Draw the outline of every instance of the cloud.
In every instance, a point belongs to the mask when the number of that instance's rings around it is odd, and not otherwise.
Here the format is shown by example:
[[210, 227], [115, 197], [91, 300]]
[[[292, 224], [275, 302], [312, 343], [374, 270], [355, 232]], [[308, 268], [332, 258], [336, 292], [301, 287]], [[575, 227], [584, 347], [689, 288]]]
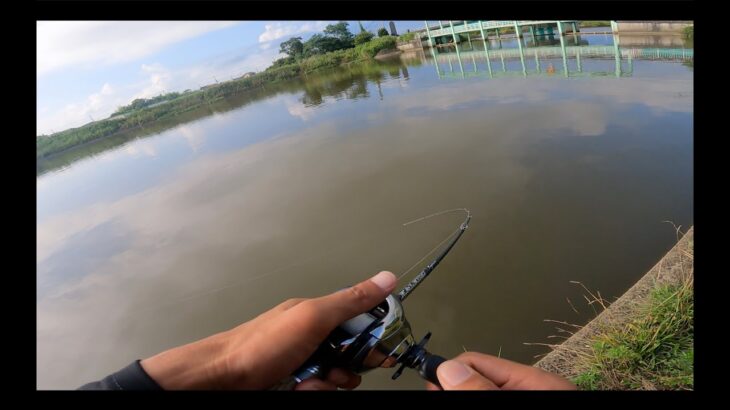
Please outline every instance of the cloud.
[[317, 21], [315, 22], [308, 22], [303, 24], [299, 23], [287, 23], [277, 22], [265, 25], [265, 30], [258, 38], [260, 44], [269, 42], [297, 34], [318, 31], [322, 31], [331, 22], [321, 21]]
[[307, 106], [300, 101], [295, 98], [287, 98], [283, 101], [286, 107], [289, 114], [296, 117], [300, 118], [302, 121], [306, 121], [313, 117], [317, 108], [311, 106]]
[[255, 45], [253, 51], [249, 50], [242, 50], [235, 52], [233, 58], [229, 52], [218, 58], [208, 59], [200, 63], [169, 72], [170, 77], [167, 86], [167, 90], [183, 90], [187, 88], [194, 89], [204, 85], [213, 83], [217, 81], [226, 81], [242, 75], [247, 72], [256, 72], [265, 69], [276, 59], [281, 57], [279, 50], [274, 48], [268, 48], [261, 50], [257, 50]]
[[172, 77], [171, 72], [159, 63], [154, 64], [142, 64], [141, 70], [149, 75], [148, 80], [148, 85], [134, 96], [134, 98], [148, 98], [169, 92], [170, 84]]
[[205, 134], [205, 130], [200, 125], [192, 124], [187, 124], [180, 127], [179, 131], [181, 135], [187, 142], [189, 146], [194, 153], [197, 153], [206, 140]]
[[91, 109], [98, 109], [103, 103], [104, 97], [114, 94], [114, 91], [112, 87], [109, 83], [105, 83], [100, 91], [89, 96], [89, 101]]
[[37, 121], [37, 133], [39, 134], [55, 132], [84, 125], [93, 119], [97, 120], [108, 118], [118, 107], [129, 104], [133, 100], [137, 98], [148, 98], [172, 91], [172, 87], [175, 75], [159, 63], [142, 65], [140, 70], [149, 75], [145, 81], [121, 86], [113, 86], [109, 83], [105, 83], [100, 90], [89, 95], [81, 100], [67, 104], [61, 109], [53, 113], [39, 111]]
[[74, 66], [91, 66], [133, 61], [151, 54], [167, 46], [183, 40], [195, 37], [208, 32], [225, 28], [240, 23], [217, 21], [212, 22], [196, 21], [177, 22], [167, 21], [122, 21], [106, 22], [84, 21], [39, 21], [37, 25], [37, 72], [39, 76], [62, 68]]
[[124, 152], [133, 157], [138, 157], [143, 155], [150, 157], [157, 157], [157, 150], [153, 144], [146, 140], [136, 144], [131, 144], [127, 146], [124, 150]]
[[38, 111], [37, 116], [37, 133], [42, 134], [80, 126], [90, 121], [90, 115], [97, 120], [108, 117], [120, 106], [129, 104], [135, 98], [149, 98], [163, 93], [193, 89], [219, 81], [225, 81], [251, 71], [261, 71], [281, 56], [278, 49], [270, 48], [259, 51], [253, 46], [257, 52], [250, 54], [250, 50], [238, 50], [234, 59], [229, 52], [217, 58], [208, 59], [200, 63], [173, 70], [158, 63], [145, 63], [140, 66], [140, 71], [147, 76], [144, 81], [129, 84], [119, 85], [113, 88], [110, 84], [105, 84], [102, 90], [86, 97], [82, 100], [68, 104], [63, 108], [54, 112], [47, 109]]
[[[108, 117], [118, 106], [127, 103], [127, 99], [123, 96], [119, 94], [118, 90], [109, 83], [105, 83], [100, 90], [89, 95], [80, 101], [68, 104], [58, 111], [43, 118], [39, 117], [37, 131], [39, 134], [44, 133], [56, 132], [87, 123], [92, 119], [97, 120]], [[39, 111], [39, 115], [44, 113]]]

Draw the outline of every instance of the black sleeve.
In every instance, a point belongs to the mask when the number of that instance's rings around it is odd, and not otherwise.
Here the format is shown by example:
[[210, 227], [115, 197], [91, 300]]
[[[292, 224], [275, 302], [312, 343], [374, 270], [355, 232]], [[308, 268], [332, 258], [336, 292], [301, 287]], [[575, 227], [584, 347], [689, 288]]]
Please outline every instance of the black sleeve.
[[163, 390], [145, 371], [142, 367], [139, 360], [137, 360], [126, 367], [112, 374], [107, 376], [100, 380], [83, 385], [77, 390]]

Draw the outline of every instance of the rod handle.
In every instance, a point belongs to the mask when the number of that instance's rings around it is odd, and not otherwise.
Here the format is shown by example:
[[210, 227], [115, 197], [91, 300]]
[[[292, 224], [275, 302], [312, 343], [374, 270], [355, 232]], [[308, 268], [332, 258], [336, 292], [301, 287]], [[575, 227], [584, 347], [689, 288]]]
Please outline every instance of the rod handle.
[[441, 364], [447, 360], [447, 359], [441, 356], [433, 354], [428, 354], [424, 360], [419, 368], [419, 374], [426, 380], [434, 384], [439, 387], [441, 387], [440, 383], [437, 376], [437, 369]]

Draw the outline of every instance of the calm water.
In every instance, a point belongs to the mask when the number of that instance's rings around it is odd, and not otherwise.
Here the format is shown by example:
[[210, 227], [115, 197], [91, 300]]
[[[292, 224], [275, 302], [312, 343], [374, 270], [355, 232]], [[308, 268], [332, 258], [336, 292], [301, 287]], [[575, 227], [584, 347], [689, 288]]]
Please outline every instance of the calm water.
[[[473, 52], [439, 54], [436, 66], [430, 53], [318, 75], [225, 100], [166, 122], [69, 152], [37, 165], [37, 388], [72, 388], [110, 373], [133, 360], [231, 328], [288, 298], [317, 296], [364, 279], [384, 268], [400, 274], [460, 224], [461, 214], [446, 215], [404, 228], [401, 223], [444, 209], [466, 207], [474, 214], [470, 229], [436, 271], [406, 302], [405, 309], [417, 338], [432, 330], [431, 350], [447, 357], [472, 349], [532, 364], [547, 349], [523, 343], [552, 343], [556, 330], [544, 318], [584, 323], [594, 315], [575, 280], [611, 299], [619, 296], [639, 278], [675, 243], [674, 229], [663, 220], [687, 227], [693, 223], [693, 73], [691, 62], [622, 57], [618, 71], [611, 55], [566, 58], [568, 77], [561, 56], [540, 57], [540, 73], [528, 41], [524, 73], [520, 58], [490, 57], [491, 73], [477, 43]], [[424, 384], [412, 371], [391, 382], [392, 370], [379, 370], [364, 376], [362, 388], [421, 389]], [[583, 36], [574, 47], [612, 46], [610, 35]], [[539, 45], [560, 50], [560, 41]], [[659, 42], [638, 40], [638, 47]]]

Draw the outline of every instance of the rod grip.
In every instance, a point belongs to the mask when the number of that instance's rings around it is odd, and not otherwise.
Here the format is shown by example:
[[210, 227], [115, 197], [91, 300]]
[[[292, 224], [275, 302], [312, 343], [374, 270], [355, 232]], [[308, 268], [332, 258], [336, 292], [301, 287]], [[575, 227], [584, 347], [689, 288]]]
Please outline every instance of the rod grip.
[[419, 370], [419, 374], [426, 380], [436, 385], [436, 386], [441, 387], [440, 383], [437, 376], [437, 369], [441, 364], [447, 360], [443, 357], [438, 355], [429, 354], [421, 365]]

